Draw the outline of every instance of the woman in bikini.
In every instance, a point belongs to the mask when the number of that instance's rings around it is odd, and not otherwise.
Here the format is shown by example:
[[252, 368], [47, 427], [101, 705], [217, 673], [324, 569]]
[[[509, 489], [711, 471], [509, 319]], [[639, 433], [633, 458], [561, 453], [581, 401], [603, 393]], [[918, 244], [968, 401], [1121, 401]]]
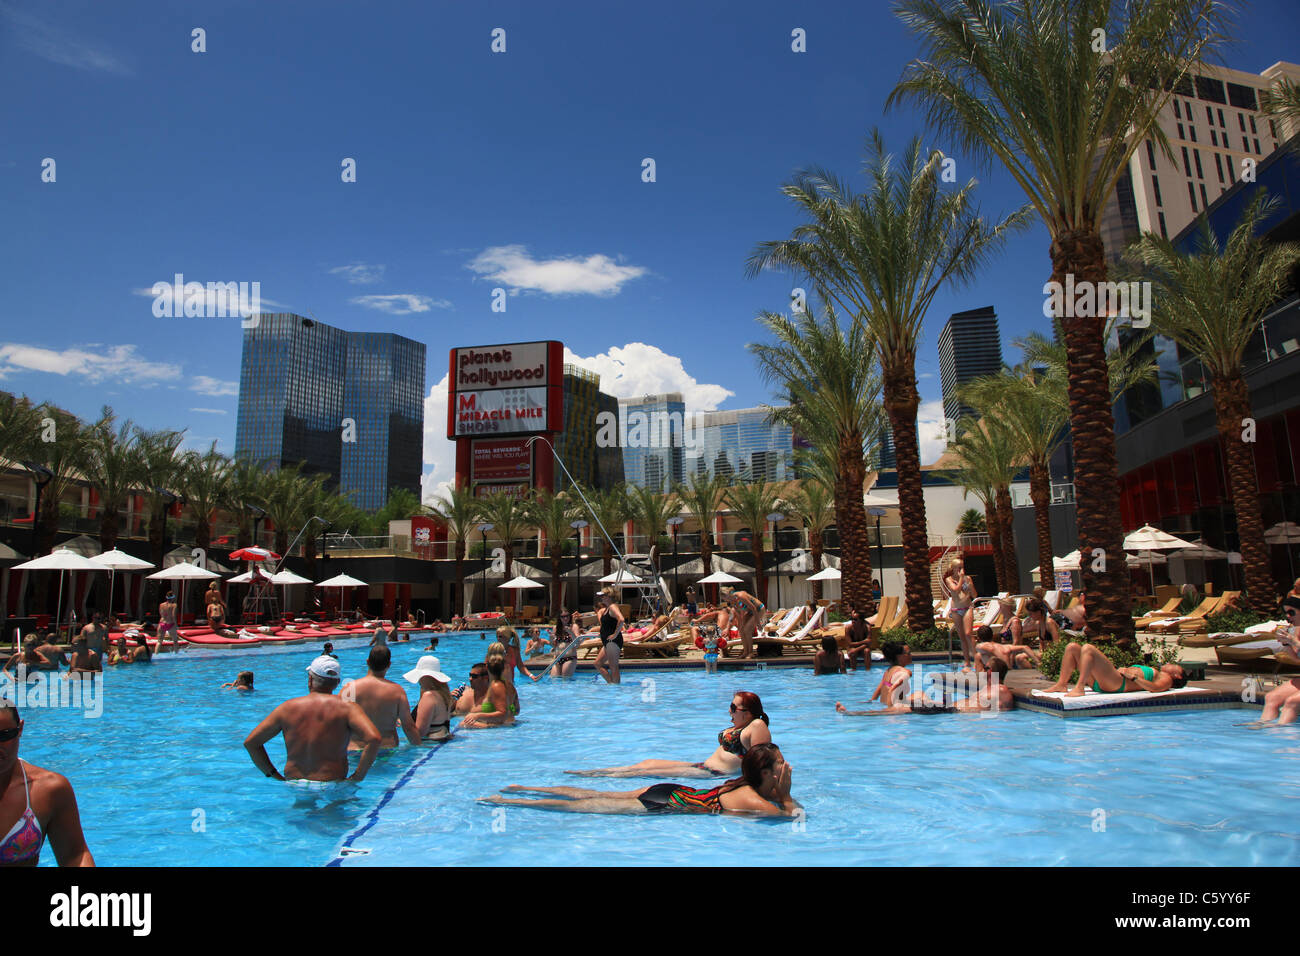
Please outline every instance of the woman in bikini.
[[974, 642], [972, 636], [972, 603], [978, 596], [971, 578], [965, 574], [963, 561], [959, 558], [954, 558], [950, 563], [948, 569], [943, 578], [943, 585], [950, 598], [950, 607], [948, 616], [960, 639], [965, 667], [969, 669], [974, 657]]
[[609, 792], [571, 787], [542, 787], [508, 786], [503, 791], [514, 793], [525, 792], [547, 794], [542, 800], [496, 796], [484, 798], [484, 802], [572, 812], [628, 814], [651, 813], [743, 813], [768, 816], [795, 816], [801, 808], [791, 795], [791, 769], [776, 744], [766, 743], [755, 746], [746, 753], [740, 765], [741, 776], [709, 789], [699, 789], [672, 783], [663, 783], [631, 791]]
[[1157, 668], [1145, 665], [1116, 668], [1098, 647], [1074, 642], [1065, 647], [1059, 678], [1056, 684], [1047, 689], [1048, 694], [1066, 692], [1070, 678], [1077, 668], [1080, 677], [1075, 687], [1065, 694], [1069, 697], [1083, 696], [1089, 687], [1096, 692], [1109, 694], [1142, 691], [1161, 693], [1184, 687], [1188, 681], [1181, 665], [1170, 663]]
[[912, 712], [911, 672], [909, 666], [912, 661], [910, 646], [896, 642], [886, 642], [881, 650], [889, 665], [870, 701], [880, 701], [886, 705], [882, 710], [850, 711], [838, 700], [835, 705], [837, 713], [848, 716], [870, 716], [908, 713]]
[[[503, 678], [506, 660], [503, 652], [493, 653], [490, 647], [487, 662], [471, 669], [471, 679], [483, 679], [475, 672], [479, 666], [485, 668], [490, 684], [486, 694], [477, 708], [470, 707], [458, 729], [464, 730], [477, 728], [503, 726], [513, 724], [517, 706], [512, 704], [510, 698], [510, 687]], [[494, 643], [493, 647], [501, 646]]]
[[752, 692], [740, 691], [734, 695], [730, 706], [731, 724], [718, 734], [718, 746], [708, 760], [698, 763], [677, 760], [647, 759], [633, 765], [584, 771], [565, 771], [571, 774], [583, 776], [638, 777], [693, 777], [726, 776], [736, 772], [745, 753], [757, 745], [771, 742], [768, 717], [763, 710], [760, 698]]
[[61, 775], [21, 760], [18, 755], [24, 724], [15, 705], [0, 698], [0, 850], [0, 866], [36, 866], [47, 836], [59, 865], [65, 867], [90, 867], [96, 865], [85, 841], [74, 791], [69, 782]]
[[747, 591], [736, 591], [723, 587], [722, 592], [725, 601], [733, 610], [743, 650], [739, 658], [744, 659], [755, 657], [753, 641], [760, 628], [766, 623], [767, 611], [763, 603]]
[[509, 626], [501, 626], [496, 631], [497, 641], [503, 645], [506, 659], [505, 678], [513, 687], [514, 678], [516, 671], [522, 673], [535, 683], [538, 679], [523, 663], [518, 635], [514, 628]]

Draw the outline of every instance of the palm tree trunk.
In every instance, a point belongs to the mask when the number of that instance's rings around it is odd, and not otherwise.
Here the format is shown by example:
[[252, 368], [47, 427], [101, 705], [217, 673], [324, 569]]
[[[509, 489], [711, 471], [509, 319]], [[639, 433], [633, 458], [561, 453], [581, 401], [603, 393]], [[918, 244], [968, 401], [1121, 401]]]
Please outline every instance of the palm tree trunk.
[[1002, 541], [1001, 529], [998, 521], [993, 498], [985, 506], [986, 529], [989, 533], [995, 570], [995, 576], [999, 591], [1003, 590], [1012, 591], [1017, 590], [1010, 585], [1006, 571]]
[[838, 452], [838, 465], [834, 490], [837, 531], [840, 537], [842, 601], [864, 610], [864, 617], [875, 613], [871, 587], [872, 573], [868, 524], [863, 498], [865, 469], [862, 458], [862, 437], [859, 432], [841, 437]]
[[211, 540], [211, 518], [210, 514], [200, 515], [197, 521], [195, 533], [195, 546], [206, 551], [209, 549]]
[[[818, 573], [822, 567], [823, 540], [821, 531], [810, 532], [810, 542], [812, 574]], [[812, 595], [814, 602], [820, 601], [822, 597], [822, 582], [818, 580], [810, 582], [812, 586]]]
[[1229, 377], [1213, 376], [1212, 384], [1218, 429], [1221, 437], [1237, 528], [1238, 548], [1242, 556], [1248, 606], [1254, 611], [1271, 615], [1276, 605], [1268, 550], [1264, 537], [1253, 446], [1242, 440], [1243, 419], [1252, 417], [1252, 407], [1246, 385], [1239, 372]]
[[1019, 590], [1018, 563], [1015, 551], [1012, 504], [1008, 486], [1004, 485], [997, 489], [996, 507], [997, 511], [996, 518], [999, 528], [1004, 570], [1008, 584], [1007, 590], [1014, 592]]
[[119, 517], [116, 510], [103, 508], [101, 518], [101, 528], [99, 537], [101, 553], [109, 551], [115, 548], [119, 534]]
[[604, 576], [608, 577], [612, 572], [613, 548], [608, 538], [603, 539], [603, 566]]
[[1030, 494], [1035, 513], [1038, 559], [1040, 570], [1040, 580], [1054, 576], [1054, 569], [1050, 519], [1050, 478], [1047, 466], [1044, 462], [1030, 465]]
[[[1118, 482], [1113, 416], [1102, 319], [1090, 317], [1062, 317], [1067, 358], [1070, 425], [1075, 466], [1076, 510], [1083, 587], [1088, 596], [1087, 637], [1093, 641], [1104, 635], [1127, 643], [1133, 641], [1132, 605], [1119, 509], [1114, 501]], [[1104, 282], [1108, 275], [1102, 239], [1094, 227], [1058, 235], [1051, 244], [1052, 280], [1064, 285], [1067, 275], [1073, 275], [1076, 286], [1081, 281]], [[1093, 571], [1095, 551], [1104, 554], [1104, 571]]]
[[755, 563], [756, 594], [761, 603], [767, 604], [767, 577], [763, 565], [763, 559], [762, 536], [761, 532], [756, 532], [751, 539], [751, 553]]
[[908, 608], [908, 627], [918, 634], [934, 625], [925, 506], [917, 441], [916, 418], [919, 400], [914, 373], [910, 367], [904, 371], [885, 370], [884, 392], [895, 445], [905, 580], [905, 592]]

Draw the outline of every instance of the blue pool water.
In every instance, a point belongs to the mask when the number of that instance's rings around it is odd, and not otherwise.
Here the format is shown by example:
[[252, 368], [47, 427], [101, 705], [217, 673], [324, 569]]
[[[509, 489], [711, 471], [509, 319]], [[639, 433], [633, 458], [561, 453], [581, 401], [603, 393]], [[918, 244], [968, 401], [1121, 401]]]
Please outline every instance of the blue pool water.
[[[239, 653], [199, 652], [106, 674], [104, 716], [87, 720], [74, 710], [28, 708], [22, 756], [66, 775], [76, 788], [89, 846], [101, 865], [322, 865], [337, 859], [344, 841], [366, 853], [342, 857], [340, 865], [793, 864], [887, 865], [1297, 865], [1300, 840], [1292, 824], [1300, 810], [1300, 727], [1261, 731], [1242, 726], [1257, 710], [1067, 720], [1017, 711], [989, 718], [951, 716], [850, 718], [834, 714], [835, 700], [863, 709], [882, 671], [815, 678], [806, 670], [772, 669], [741, 674], [689, 672], [626, 673], [623, 686], [608, 688], [591, 675], [521, 687], [522, 715], [516, 728], [468, 732], [435, 750], [406, 747], [378, 763], [364, 782], [332, 793], [302, 793], [259, 775], [241, 745], [249, 730], [280, 700], [305, 692], [305, 667], [318, 645]], [[807, 811], [803, 822], [668, 816], [590, 816], [484, 805], [475, 800], [507, 784], [574, 785], [613, 790], [646, 786], [653, 780], [573, 778], [562, 770], [631, 763], [648, 756], [702, 761], [711, 753], [735, 689], [757, 691], [772, 719], [772, 734], [793, 767], [793, 793]], [[439, 651], [445, 670], [459, 682], [487, 645], [476, 633], [443, 636]], [[335, 641], [345, 678], [364, 674], [365, 640]], [[394, 646], [393, 678], [414, 665], [427, 641]], [[217, 689], [242, 669], [255, 670], [258, 690], [251, 695]], [[267, 748], [278, 767], [285, 756], [279, 739]], [[55, 862], [47, 846], [41, 864]]]

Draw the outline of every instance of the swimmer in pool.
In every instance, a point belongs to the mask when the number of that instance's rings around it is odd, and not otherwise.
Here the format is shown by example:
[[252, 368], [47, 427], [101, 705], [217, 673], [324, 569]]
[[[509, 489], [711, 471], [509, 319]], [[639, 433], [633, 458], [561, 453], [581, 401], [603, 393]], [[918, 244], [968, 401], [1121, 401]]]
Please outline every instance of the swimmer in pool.
[[[397, 728], [399, 724], [409, 744], [418, 745], [421, 739], [415, 727], [405, 689], [385, 676], [391, 665], [391, 651], [385, 644], [371, 647], [367, 660], [367, 673], [365, 677], [344, 684], [340, 694], [342, 700], [358, 704], [381, 734], [380, 750], [392, 750], [398, 747]], [[354, 732], [348, 746], [349, 751], [363, 750], [365, 746], [365, 739]]]
[[[280, 703], [249, 735], [244, 744], [254, 763], [266, 776], [281, 780], [338, 781], [346, 779], [356, 782], [363, 780], [377, 756], [381, 739], [380, 733], [360, 706], [333, 696], [341, 677], [338, 660], [320, 655], [307, 667], [309, 694]], [[285, 736], [286, 760], [283, 774], [273, 767], [264, 745], [280, 733]], [[365, 743], [355, 772], [348, 777], [348, 744], [354, 736]]]
[[732, 724], [718, 734], [718, 747], [705, 762], [695, 763], [677, 760], [648, 759], [633, 765], [584, 771], [565, 771], [571, 774], [583, 776], [636, 777], [695, 777], [726, 776], [734, 773], [739, 769], [744, 755], [757, 745], [771, 743], [768, 715], [763, 711], [760, 697], [752, 692], [741, 691], [734, 694], [730, 707]]
[[503, 788], [507, 793], [530, 792], [551, 795], [540, 800], [498, 796], [484, 798], [484, 802], [567, 812], [618, 814], [661, 813], [741, 813], [768, 816], [793, 817], [801, 808], [791, 795], [791, 768], [774, 743], [758, 744], [747, 752], [741, 764], [741, 776], [709, 789], [699, 789], [672, 783], [663, 783], [631, 791], [609, 792], [570, 787], [535, 787], [513, 786]]
[[235, 681], [224, 683], [220, 689], [232, 689], [244, 691], [254, 691], [254, 672], [250, 671], [241, 671], [236, 677]]

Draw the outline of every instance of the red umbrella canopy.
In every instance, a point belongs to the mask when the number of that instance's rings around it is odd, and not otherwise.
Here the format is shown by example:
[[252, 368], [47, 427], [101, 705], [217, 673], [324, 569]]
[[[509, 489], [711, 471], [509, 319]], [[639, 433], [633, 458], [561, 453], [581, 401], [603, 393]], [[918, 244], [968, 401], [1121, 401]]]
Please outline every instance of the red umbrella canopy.
[[255, 546], [250, 546], [238, 550], [230, 554], [231, 560], [241, 560], [259, 562], [269, 560], [279, 560], [280, 556], [273, 552], [263, 548]]

